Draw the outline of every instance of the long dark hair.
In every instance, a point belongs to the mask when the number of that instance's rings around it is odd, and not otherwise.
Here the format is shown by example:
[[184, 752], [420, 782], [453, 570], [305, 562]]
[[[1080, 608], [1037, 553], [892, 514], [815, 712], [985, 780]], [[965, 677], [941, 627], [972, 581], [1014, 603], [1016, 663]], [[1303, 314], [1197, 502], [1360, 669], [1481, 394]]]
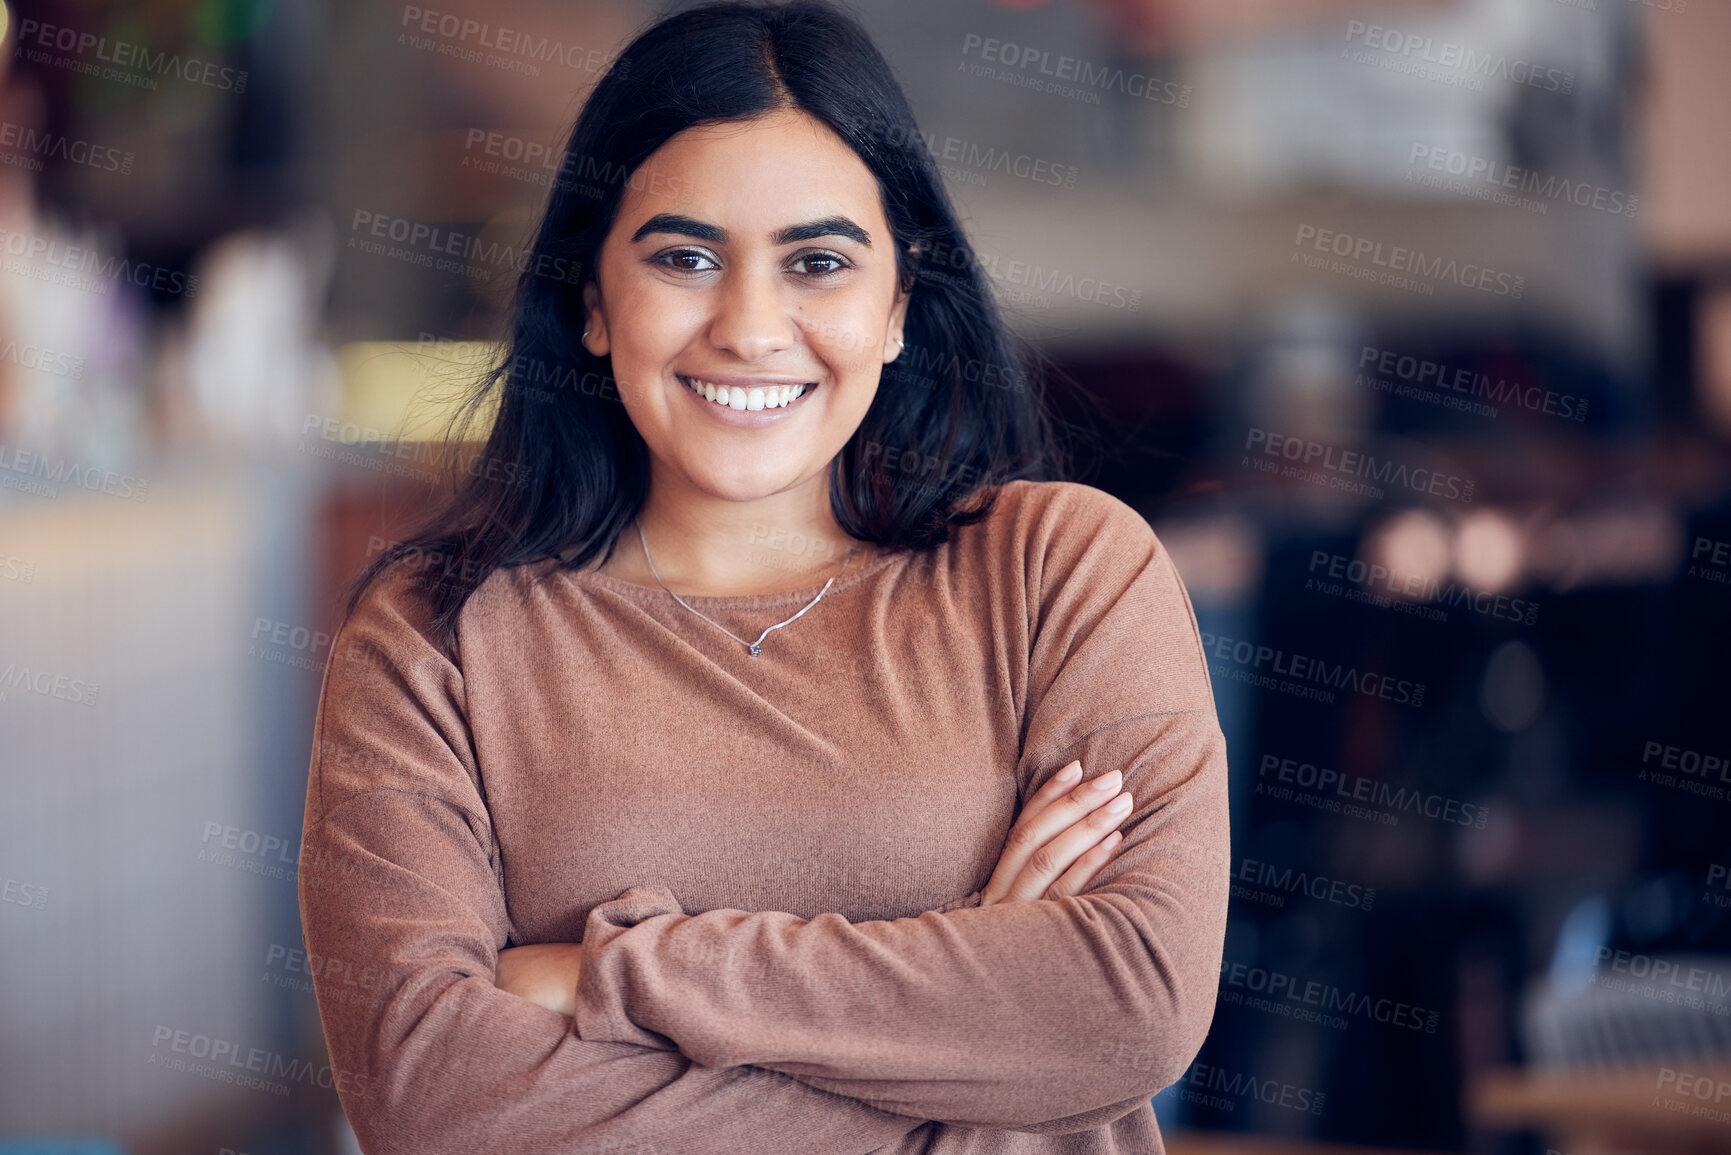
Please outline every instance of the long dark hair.
[[590, 279], [625, 188], [645, 160], [677, 133], [697, 125], [749, 119], [778, 109], [795, 108], [830, 126], [876, 177], [895, 244], [901, 284], [911, 290], [901, 355], [887, 367], [863, 422], [829, 466], [830, 509], [848, 535], [889, 549], [931, 547], [990, 512], [1001, 482], [1062, 476], [1068, 466], [1042, 396], [1044, 360], [1032, 345], [1009, 332], [891, 69], [857, 21], [822, 0], [788, 3], [733, 2], [706, 4], [662, 19], [632, 40], [596, 85], [571, 130], [545, 214], [521, 262], [502, 353], [460, 409], [448, 434], [453, 445], [478, 415], [493, 412], [486, 443], [457, 470], [447, 500], [417, 531], [380, 553], [354, 580], [345, 610], [351, 614], [369, 585], [397, 561], [431, 562], [440, 576], [423, 584], [430, 597], [430, 628], [448, 650], [467, 597], [496, 569], [557, 557], [572, 570], [607, 558], [648, 497], [648, 449], [619, 401], [605, 360], [582, 346], [582, 283]]

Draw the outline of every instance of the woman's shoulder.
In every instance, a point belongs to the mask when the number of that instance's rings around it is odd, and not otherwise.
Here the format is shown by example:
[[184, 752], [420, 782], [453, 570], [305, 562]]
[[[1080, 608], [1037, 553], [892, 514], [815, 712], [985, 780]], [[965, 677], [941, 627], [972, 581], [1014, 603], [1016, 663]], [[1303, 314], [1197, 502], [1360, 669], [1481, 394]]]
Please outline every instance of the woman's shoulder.
[[480, 561], [431, 549], [411, 551], [383, 566], [364, 586], [347, 621], [376, 627], [381, 626], [431, 639], [436, 636], [435, 619], [446, 594], [460, 590], [469, 591], [458, 619], [462, 621], [521, 601], [525, 593], [560, 562], [555, 558], [491, 567], [483, 574]]
[[1038, 481], [1019, 479], [998, 485], [992, 514], [980, 524], [986, 535], [1039, 551], [1082, 549], [1104, 538], [1118, 548], [1134, 549], [1138, 545], [1159, 548], [1152, 528], [1142, 515], [1116, 496], [1094, 487], [1073, 481]]
[[413, 669], [444, 656], [433, 627], [434, 607], [420, 576], [402, 561], [394, 561], [367, 575], [350, 604], [344, 607], [333, 631], [326, 684], [346, 687], [357, 679], [364, 680], [384, 671]]

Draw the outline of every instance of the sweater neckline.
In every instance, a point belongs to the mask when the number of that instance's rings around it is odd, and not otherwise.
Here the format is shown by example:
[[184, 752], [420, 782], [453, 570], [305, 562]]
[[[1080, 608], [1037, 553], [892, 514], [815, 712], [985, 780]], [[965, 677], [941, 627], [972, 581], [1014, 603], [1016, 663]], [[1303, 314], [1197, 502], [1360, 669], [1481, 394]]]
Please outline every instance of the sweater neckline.
[[[781, 592], [743, 595], [679, 595], [689, 604], [721, 610], [750, 610], [811, 601], [825, 585], [820, 581], [807, 586]], [[659, 586], [645, 586], [591, 570], [576, 570], [560, 567], [558, 571], [579, 584], [593, 586], [642, 601], [661, 601], [676, 605], [668, 591]], [[904, 559], [908, 550], [885, 550], [861, 566], [851, 566], [829, 588], [829, 597], [864, 581], [899, 559]]]

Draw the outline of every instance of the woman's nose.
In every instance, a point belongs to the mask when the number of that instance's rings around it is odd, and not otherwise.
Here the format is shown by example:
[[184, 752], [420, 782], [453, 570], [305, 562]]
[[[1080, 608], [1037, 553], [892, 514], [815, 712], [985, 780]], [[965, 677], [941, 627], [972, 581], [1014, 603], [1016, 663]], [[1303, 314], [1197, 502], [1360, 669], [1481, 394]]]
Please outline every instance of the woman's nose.
[[712, 345], [733, 354], [744, 362], [756, 362], [793, 345], [796, 339], [796, 328], [791, 314], [792, 306], [774, 272], [734, 271], [716, 290], [709, 335]]

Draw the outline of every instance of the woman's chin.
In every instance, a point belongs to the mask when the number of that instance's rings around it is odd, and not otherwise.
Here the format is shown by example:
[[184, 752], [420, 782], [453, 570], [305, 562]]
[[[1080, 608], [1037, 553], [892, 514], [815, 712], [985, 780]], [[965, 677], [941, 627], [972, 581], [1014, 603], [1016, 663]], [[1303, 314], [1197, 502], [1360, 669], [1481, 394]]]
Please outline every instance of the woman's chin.
[[773, 497], [799, 485], [803, 479], [797, 472], [776, 470], [741, 476], [738, 472], [725, 477], [707, 475], [694, 478], [697, 487], [711, 497], [737, 503], [748, 503]]

